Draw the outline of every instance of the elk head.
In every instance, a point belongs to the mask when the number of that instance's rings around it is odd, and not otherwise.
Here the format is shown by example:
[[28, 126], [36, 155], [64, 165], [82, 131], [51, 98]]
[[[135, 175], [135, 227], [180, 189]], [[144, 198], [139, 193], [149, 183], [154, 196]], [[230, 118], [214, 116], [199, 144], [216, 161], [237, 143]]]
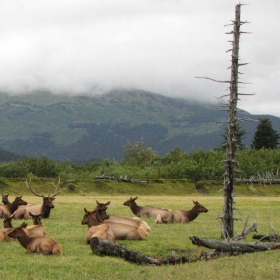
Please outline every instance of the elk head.
[[10, 204], [8, 197], [10, 195], [3, 195], [2, 193], [2, 202], [5, 206], [6, 205]]
[[23, 233], [23, 229], [27, 227], [27, 223], [23, 223], [18, 227], [14, 228], [8, 235], [9, 237], [16, 238], [21, 237], [23, 235], [22, 231]]
[[203, 213], [203, 212], [207, 213], [208, 211], [208, 209], [202, 205], [197, 201], [193, 201], [194, 205], [195, 208], [198, 213]]
[[110, 206], [110, 201], [109, 201], [105, 203], [99, 203], [96, 199], [96, 205], [97, 203], [96, 209], [95, 207], [94, 211], [105, 212], [106, 212], [106, 209], [107, 211], [109, 204]]
[[134, 197], [136, 198], [129, 197], [131, 198], [129, 199], [122, 204], [125, 206], [127, 206], [132, 207], [130, 206], [136, 203], [135, 200], [137, 200], [138, 196]]
[[[53, 207], [54, 209], [53, 200], [55, 200], [55, 196], [59, 194], [60, 192], [61, 191], [57, 192], [57, 188], [58, 188], [52, 181], [52, 183], [55, 189], [55, 193], [51, 196], [50, 195], [46, 196], [40, 195], [36, 193], [35, 192], [30, 186], [26, 179], [26, 184], [28, 189], [36, 196], [44, 198], [43, 199], [42, 216], [42, 218], [49, 218], [50, 212], [50, 211]], [[59, 184], [60, 182], [60, 178], [58, 183]]]

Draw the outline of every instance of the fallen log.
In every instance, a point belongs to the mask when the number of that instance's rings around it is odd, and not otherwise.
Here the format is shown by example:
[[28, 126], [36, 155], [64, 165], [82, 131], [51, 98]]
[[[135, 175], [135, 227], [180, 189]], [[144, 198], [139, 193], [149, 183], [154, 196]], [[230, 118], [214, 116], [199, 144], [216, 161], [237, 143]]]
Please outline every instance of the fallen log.
[[276, 242], [280, 242], [280, 235], [274, 235], [270, 234], [266, 235], [260, 235], [254, 234], [252, 237], [252, 239], [257, 239], [263, 241]]
[[220, 241], [220, 240], [201, 238], [194, 236], [190, 237], [191, 240], [193, 245], [202, 246], [211, 249], [213, 249], [219, 252], [225, 252], [234, 253], [234, 252], [241, 253], [250, 253], [264, 251], [274, 249], [280, 249], [280, 242], [243, 242], [228, 240], [230, 241], [224, 240]]
[[112, 241], [97, 237], [90, 238], [90, 246], [93, 253], [103, 255], [119, 257], [124, 259], [127, 261], [135, 263], [141, 265], [166, 265], [170, 264], [172, 265], [177, 264], [181, 264], [194, 261], [186, 258], [187, 257], [176, 258], [173, 256], [165, 260], [157, 259], [149, 257], [143, 254], [125, 247]]

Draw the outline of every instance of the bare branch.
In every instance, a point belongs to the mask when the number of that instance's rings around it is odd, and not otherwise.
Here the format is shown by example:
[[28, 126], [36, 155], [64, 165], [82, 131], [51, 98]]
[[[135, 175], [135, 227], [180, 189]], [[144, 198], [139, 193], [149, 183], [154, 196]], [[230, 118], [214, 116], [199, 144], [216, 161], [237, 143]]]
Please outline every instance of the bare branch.
[[230, 83], [230, 81], [221, 81], [217, 80], [207, 77], [196, 77], [194, 78], [203, 79], [207, 79], [215, 82], [224, 83]]

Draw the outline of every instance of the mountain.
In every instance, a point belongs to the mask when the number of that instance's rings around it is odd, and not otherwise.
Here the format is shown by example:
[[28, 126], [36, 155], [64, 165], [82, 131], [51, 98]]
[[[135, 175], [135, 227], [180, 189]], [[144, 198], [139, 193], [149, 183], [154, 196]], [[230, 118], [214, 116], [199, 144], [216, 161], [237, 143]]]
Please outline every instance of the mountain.
[[[216, 105], [163, 96], [159, 94], [138, 90], [115, 90], [105, 94], [92, 96], [86, 95], [55, 95], [49, 92], [39, 92], [28, 94], [12, 96], [4, 93], [0, 93], [0, 115], [1, 119], [0, 126], [1, 131], [0, 148], [14, 154], [32, 156], [36, 154], [40, 156], [44, 154], [49, 158], [57, 160], [67, 158], [73, 161], [82, 162], [89, 160], [95, 160], [108, 157], [120, 161], [122, 157], [122, 150], [128, 140], [132, 143], [139, 142], [143, 137], [146, 147], [150, 147], [161, 156], [175, 147], [180, 146], [182, 150], [190, 152], [197, 149], [210, 150], [220, 146], [227, 118], [227, 112], [217, 110]], [[252, 119], [269, 118], [272, 122], [274, 130], [280, 131], [280, 118], [268, 115], [252, 115], [247, 112], [238, 113], [239, 117]], [[250, 145], [258, 122], [242, 122], [240, 126], [246, 130], [244, 145]]]

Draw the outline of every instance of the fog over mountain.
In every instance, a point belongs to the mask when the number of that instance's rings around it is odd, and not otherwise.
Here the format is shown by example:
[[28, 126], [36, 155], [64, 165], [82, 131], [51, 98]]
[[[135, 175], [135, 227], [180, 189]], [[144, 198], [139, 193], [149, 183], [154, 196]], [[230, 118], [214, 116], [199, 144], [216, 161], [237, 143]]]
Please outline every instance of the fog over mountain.
[[[235, 19], [235, 6], [240, 1], [216, 0], [183, 1], [157, 0], [116, 0], [112, 1], [90, 0], [24, 1], [16, 0], [1, 2], [0, 17], [0, 48], [1, 52], [0, 63], [0, 91], [19, 94], [40, 90], [47, 90], [58, 93], [93, 94], [106, 92], [114, 88], [135, 88], [166, 95], [172, 97], [182, 97], [213, 102], [217, 102], [215, 98], [224, 95], [226, 91], [226, 85], [194, 78], [198, 76], [205, 76], [220, 80], [229, 80], [230, 76], [229, 68], [231, 58], [229, 50], [232, 36], [224, 33], [232, 31], [232, 26], [225, 26]], [[268, 114], [280, 116], [278, 105], [280, 101], [278, 78], [280, 74], [280, 62], [278, 52], [280, 33], [275, 31], [280, 22], [279, 12], [280, 8], [280, 0], [271, 0], [267, 3], [261, 0], [254, 0], [241, 7], [241, 19], [249, 23], [242, 26], [242, 30], [253, 34], [242, 34], [240, 45], [240, 61], [250, 63], [241, 69], [241, 81], [251, 84], [240, 86], [240, 92], [257, 94], [251, 97], [242, 97], [238, 105], [253, 114]]]

